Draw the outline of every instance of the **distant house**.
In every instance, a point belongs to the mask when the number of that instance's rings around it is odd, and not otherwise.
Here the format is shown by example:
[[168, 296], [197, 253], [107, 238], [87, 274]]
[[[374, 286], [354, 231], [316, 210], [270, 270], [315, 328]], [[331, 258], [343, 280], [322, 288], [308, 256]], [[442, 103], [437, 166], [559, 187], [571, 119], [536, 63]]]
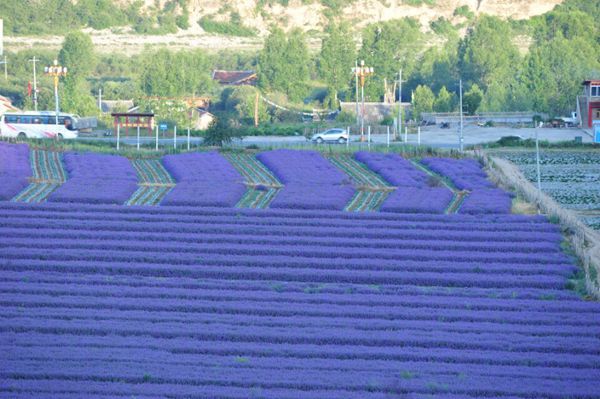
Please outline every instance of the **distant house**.
[[578, 113], [581, 119], [581, 126], [584, 128], [592, 128], [595, 121], [596, 122], [600, 123], [600, 80], [587, 80], [582, 83], [583, 87], [583, 95], [578, 97]]
[[20, 110], [12, 105], [12, 101], [8, 98], [0, 95], [0, 115], [4, 114], [6, 112], [13, 112], [18, 111]]
[[206, 130], [210, 125], [215, 118], [215, 116], [209, 112], [201, 108], [194, 108], [190, 110], [190, 115], [192, 122], [192, 128], [196, 130]]
[[247, 71], [236, 71], [214, 70], [212, 75], [212, 79], [216, 81], [222, 85], [250, 85], [255, 86], [257, 81], [257, 76], [256, 72], [251, 70]]
[[[393, 104], [382, 102], [367, 102], [364, 104], [365, 122], [378, 124], [386, 117], [390, 116], [393, 117], [397, 117], [398, 107], [397, 103]], [[356, 114], [356, 102], [340, 102], [341, 110], [349, 113]], [[412, 104], [403, 102], [402, 106], [406, 115]], [[362, 114], [362, 105], [359, 101], [358, 106], [359, 114]]]

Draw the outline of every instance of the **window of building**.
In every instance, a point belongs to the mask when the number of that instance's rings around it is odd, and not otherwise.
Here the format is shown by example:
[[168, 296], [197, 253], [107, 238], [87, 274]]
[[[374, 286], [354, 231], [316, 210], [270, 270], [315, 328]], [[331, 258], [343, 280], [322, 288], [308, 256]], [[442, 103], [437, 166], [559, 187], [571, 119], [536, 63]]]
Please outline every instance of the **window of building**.
[[600, 97], [600, 86], [591, 86], [591, 96], [594, 97]]

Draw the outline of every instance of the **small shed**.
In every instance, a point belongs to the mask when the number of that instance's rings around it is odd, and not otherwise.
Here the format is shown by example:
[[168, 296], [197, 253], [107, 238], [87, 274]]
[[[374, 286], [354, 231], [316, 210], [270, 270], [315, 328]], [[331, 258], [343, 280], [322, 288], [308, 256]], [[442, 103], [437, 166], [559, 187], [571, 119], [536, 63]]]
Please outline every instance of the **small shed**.
[[201, 108], [195, 108], [191, 110], [191, 115], [190, 115], [192, 123], [192, 128], [196, 130], [206, 130], [214, 120], [215, 116], [209, 112]]
[[118, 127], [121, 131], [125, 127], [125, 136], [128, 136], [129, 128], [142, 128], [147, 129], [149, 137], [152, 135], [152, 131], [154, 127], [154, 113], [110, 113], [114, 120], [114, 128], [113, 135], [115, 135]]

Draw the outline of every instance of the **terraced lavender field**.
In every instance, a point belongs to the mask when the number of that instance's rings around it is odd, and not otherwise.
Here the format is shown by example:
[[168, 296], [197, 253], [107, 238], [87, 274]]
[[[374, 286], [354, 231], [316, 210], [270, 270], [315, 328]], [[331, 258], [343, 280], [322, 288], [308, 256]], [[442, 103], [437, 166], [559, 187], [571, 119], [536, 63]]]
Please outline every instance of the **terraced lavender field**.
[[[282, 153], [268, 154], [259, 169], [254, 159], [237, 159], [235, 166], [214, 155], [188, 155], [165, 162], [156, 184], [170, 190], [160, 205], [127, 205], [126, 193], [141, 195], [130, 177], [144, 174], [137, 169], [114, 182], [124, 187], [111, 195], [102, 181], [96, 202], [93, 185], [73, 203], [45, 202], [0, 201], [0, 398], [271, 398], [275, 399], [504, 398], [597, 398], [600, 373], [600, 303], [583, 300], [567, 286], [577, 269], [576, 261], [562, 251], [560, 229], [542, 216], [511, 215], [508, 206], [511, 196], [492, 187], [475, 163], [436, 159], [404, 161], [401, 157], [365, 154], [335, 163], [316, 161], [312, 170], [285, 169]], [[371, 187], [393, 190], [379, 211], [357, 212], [347, 206], [356, 202], [357, 174], [347, 175], [336, 166], [370, 168]], [[272, 199], [253, 200], [247, 194], [263, 181], [273, 182], [272, 209], [240, 209], [239, 203], [268, 205]], [[430, 201], [422, 208], [429, 213], [415, 212], [419, 196], [394, 194], [402, 188], [407, 193], [444, 190], [444, 201]], [[224, 165], [223, 197], [214, 192], [193, 196], [194, 188], [214, 191], [218, 165]], [[435, 169], [444, 173], [448, 186], [439, 188], [426, 176]], [[26, 172], [0, 170], [0, 181], [10, 181]], [[196, 161], [214, 169], [205, 174], [185, 168]], [[326, 207], [318, 209], [318, 192], [329, 190]], [[494, 205], [471, 214], [485, 196]], [[462, 213], [462, 205], [475, 192], [481, 192]], [[242, 174], [242, 164], [252, 165], [254, 173]], [[395, 195], [392, 212], [382, 208]], [[110, 157], [128, 171], [130, 166]], [[315, 179], [310, 170], [324, 173]], [[195, 207], [184, 204], [197, 198]], [[85, 179], [75, 182], [86, 188]]]

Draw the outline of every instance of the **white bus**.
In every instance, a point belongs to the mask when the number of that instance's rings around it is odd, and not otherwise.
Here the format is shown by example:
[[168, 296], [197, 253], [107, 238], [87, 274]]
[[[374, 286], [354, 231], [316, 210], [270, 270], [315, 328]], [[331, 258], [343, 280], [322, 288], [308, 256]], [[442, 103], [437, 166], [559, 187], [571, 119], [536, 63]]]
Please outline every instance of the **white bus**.
[[78, 132], [76, 128], [76, 122], [79, 117], [73, 114], [59, 113], [58, 124], [56, 124], [56, 113], [51, 111], [24, 111], [22, 112], [7, 112], [0, 117], [0, 136], [4, 137], [24, 139], [31, 138], [45, 138], [68, 139], [73, 139], [78, 137]]

